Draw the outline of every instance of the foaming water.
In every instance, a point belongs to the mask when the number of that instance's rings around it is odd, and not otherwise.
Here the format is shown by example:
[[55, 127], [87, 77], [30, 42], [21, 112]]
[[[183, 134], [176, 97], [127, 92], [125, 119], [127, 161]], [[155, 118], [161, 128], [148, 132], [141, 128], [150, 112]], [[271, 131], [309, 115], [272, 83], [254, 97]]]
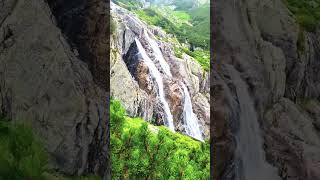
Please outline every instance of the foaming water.
[[155, 57], [160, 64], [161, 68], [163, 69], [164, 73], [170, 77], [172, 77], [171, 70], [170, 72], [170, 67], [164, 58], [162, 53], [156, 41], [149, 36], [147, 30], [144, 30], [144, 34], [152, 49], [155, 55]]
[[141, 55], [145, 63], [148, 67], [150, 71], [151, 75], [155, 80], [158, 86], [158, 95], [160, 100], [163, 105], [166, 117], [166, 126], [168, 126], [170, 130], [175, 131], [174, 125], [173, 122], [173, 117], [170, 110], [168, 103], [165, 98], [164, 88], [162, 76], [161, 75], [154, 63], [149, 57], [146, 53], [146, 52], [141, 43], [136, 37], [135, 40], [135, 41], [137, 45], [139, 52]]
[[184, 121], [186, 129], [186, 133], [190, 136], [201, 141], [203, 141], [203, 139], [199, 124], [198, 123], [199, 120], [198, 119], [196, 115], [193, 111], [192, 104], [191, 100], [190, 95], [187, 88], [183, 82], [182, 85], [182, 86], [184, 94], [184, 106], [183, 113]]

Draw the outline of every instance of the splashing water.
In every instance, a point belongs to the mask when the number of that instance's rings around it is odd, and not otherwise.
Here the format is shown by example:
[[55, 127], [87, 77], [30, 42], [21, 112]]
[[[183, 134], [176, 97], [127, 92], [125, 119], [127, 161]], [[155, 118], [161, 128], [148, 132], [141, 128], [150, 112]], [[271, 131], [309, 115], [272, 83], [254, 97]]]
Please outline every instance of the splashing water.
[[147, 40], [151, 46], [152, 49], [155, 54], [155, 56], [157, 60], [160, 64], [161, 68], [163, 69], [164, 73], [170, 77], [172, 77], [171, 70], [170, 72], [170, 67], [164, 58], [162, 53], [156, 41], [149, 36], [147, 30], [144, 30], [144, 34]]
[[152, 76], [155, 80], [158, 86], [158, 95], [163, 106], [165, 112], [166, 118], [166, 124], [169, 128], [170, 130], [174, 131], [173, 117], [170, 110], [168, 103], [165, 98], [164, 88], [162, 76], [161, 75], [154, 63], [148, 56], [145, 51], [140, 41], [136, 38], [135, 37], [135, 41], [137, 45], [139, 52], [141, 55], [145, 63], [148, 67], [150, 71]]
[[186, 129], [186, 133], [190, 136], [201, 141], [203, 141], [203, 139], [199, 124], [198, 123], [199, 120], [198, 119], [196, 115], [193, 111], [192, 104], [191, 100], [190, 95], [187, 88], [183, 82], [182, 85], [182, 86], [184, 94], [184, 104], [183, 115]]

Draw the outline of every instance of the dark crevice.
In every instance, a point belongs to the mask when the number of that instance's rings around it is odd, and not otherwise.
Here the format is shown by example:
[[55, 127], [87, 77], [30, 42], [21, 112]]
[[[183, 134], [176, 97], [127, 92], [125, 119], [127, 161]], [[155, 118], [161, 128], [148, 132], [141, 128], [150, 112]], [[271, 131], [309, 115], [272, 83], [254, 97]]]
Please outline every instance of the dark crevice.
[[109, 26], [108, 1], [100, 0], [71, 0], [67, 1], [61, 0], [47, 0], [49, 6], [56, 20], [57, 25], [65, 36], [70, 46], [79, 52], [79, 58], [87, 64], [93, 76], [95, 83], [105, 90], [109, 89], [109, 63], [108, 59], [109, 49]]

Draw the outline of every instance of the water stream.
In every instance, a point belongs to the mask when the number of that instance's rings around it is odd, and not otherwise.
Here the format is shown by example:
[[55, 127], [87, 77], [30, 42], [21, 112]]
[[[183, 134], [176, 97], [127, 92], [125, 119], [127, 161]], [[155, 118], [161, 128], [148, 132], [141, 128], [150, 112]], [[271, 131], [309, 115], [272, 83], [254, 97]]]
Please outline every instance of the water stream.
[[160, 64], [161, 68], [163, 69], [164, 73], [170, 77], [172, 77], [171, 70], [170, 72], [170, 67], [167, 62], [166, 62], [160, 49], [156, 41], [149, 36], [147, 30], [144, 30], [144, 34], [152, 49], [155, 55], [155, 57]]
[[135, 37], [135, 41], [137, 45], [139, 52], [141, 55], [145, 63], [148, 67], [152, 76], [155, 80], [157, 84], [158, 88], [158, 95], [160, 100], [163, 105], [166, 117], [166, 126], [169, 127], [170, 130], [174, 131], [173, 117], [170, 110], [168, 103], [165, 98], [164, 88], [162, 76], [161, 75], [154, 63], [149, 57], [146, 53], [140, 41], [136, 38]]
[[240, 125], [238, 134], [236, 136], [237, 144], [236, 155], [236, 159], [238, 159], [237, 165], [236, 176], [236, 180], [280, 180], [280, 178], [277, 174], [276, 169], [267, 162], [265, 158], [265, 153], [263, 147], [263, 141], [254, 104], [249, 95], [247, 84], [241, 79], [240, 73], [230, 66], [229, 70], [232, 80], [236, 86], [236, 91], [239, 102], [240, 108]]
[[[201, 141], [203, 141], [203, 139], [199, 124], [198, 123], [199, 120], [193, 111], [192, 104], [189, 91], [188, 90], [184, 83], [182, 83], [182, 87], [184, 95], [184, 107], [183, 112], [184, 126], [186, 130], [186, 134], [187, 134], [192, 137]], [[172, 77], [171, 70], [170, 72], [170, 67], [164, 58], [162, 53], [156, 41], [149, 36], [148, 32], [144, 28], [144, 35], [146, 39], [150, 45], [153, 52], [155, 56], [155, 60], [159, 63], [164, 73], [170, 77]]]
[[201, 141], [203, 141], [203, 139], [199, 124], [198, 123], [199, 120], [198, 119], [196, 115], [193, 111], [192, 104], [191, 100], [190, 95], [187, 88], [183, 82], [182, 85], [182, 86], [184, 94], [184, 104], [183, 115], [186, 129], [186, 133], [190, 136]]

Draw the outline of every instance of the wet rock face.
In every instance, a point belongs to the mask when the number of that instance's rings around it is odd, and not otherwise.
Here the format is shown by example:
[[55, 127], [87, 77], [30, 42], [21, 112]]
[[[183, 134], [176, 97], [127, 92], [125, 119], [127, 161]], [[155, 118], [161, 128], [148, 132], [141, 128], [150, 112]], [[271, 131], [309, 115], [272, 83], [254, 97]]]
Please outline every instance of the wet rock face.
[[[147, 93], [138, 86], [142, 85], [146, 85], [146, 88], [148, 88], [149, 76], [142, 76], [146, 73], [138, 73], [138, 66], [140, 71], [149, 71], [143, 68], [143, 64], [139, 65], [139, 56], [136, 56], [136, 46], [132, 45], [131, 51], [129, 51], [133, 53], [128, 53], [128, 57], [132, 55], [134, 57], [130, 65], [130, 62], [124, 62], [119, 49], [120, 49], [116, 43], [115, 39], [111, 39], [111, 49], [112, 53], [110, 55], [111, 65], [110, 78], [111, 97], [116, 98], [122, 102], [127, 111], [128, 115], [134, 117], [139, 116], [146, 120], [151, 119], [153, 114], [153, 105], [151, 100]], [[136, 77], [131, 74], [136, 74], [141, 76], [140, 81], [136, 81]]]
[[[254, 104], [260, 123], [260, 127], [263, 131], [264, 145], [267, 161], [272, 165], [277, 167], [278, 173], [282, 179], [319, 179], [316, 169], [320, 167], [314, 163], [319, 160], [318, 154], [320, 153], [319, 144], [319, 131], [317, 127], [317, 115], [315, 111], [319, 98], [319, 75], [314, 70], [320, 69], [319, 62], [319, 39], [317, 33], [309, 33], [299, 29], [299, 26], [282, 1], [260, 2], [256, 0], [248, 0], [240, 2], [218, 1], [215, 5], [217, 23], [214, 36], [217, 38], [213, 45], [216, 50], [216, 58], [220, 63], [212, 76], [216, 76], [217, 84], [226, 84], [210, 87], [221, 89], [229, 89], [230, 93], [224, 94], [224, 100], [214, 96], [212, 108], [217, 109], [211, 115], [214, 126], [213, 139], [217, 139], [214, 145], [218, 162], [214, 168], [216, 179], [227, 178], [235, 179], [232, 175], [234, 170], [233, 157], [230, 164], [223, 162], [230, 162], [231, 153], [235, 154], [235, 149], [230, 148], [234, 143], [231, 139], [237, 136], [239, 124], [233, 114], [241, 114], [233, 104], [239, 100], [234, 94], [234, 90], [238, 85], [230, 80], [230, 75], [225, 70], [225, 65], [231, 65], [241, 74], [241, 78], [246, 82], [250, 96], [254, 100]], [[304, 46], [304, 51], [299, 50], [297, 46], [299, 39], [300, 30], [305, 35]], [[302, 103], [307, 100], [312, 102]], [[270, 16], [275, 17], [270, 20]], [[221, 112], [222, 108], [227, 108]], [[225, 150], [220, 152], [221, 148]]]
[[238, 126], [235, 120], [239, 119], [239, 108], [235, 99], [226, 83], [228, 81], [220, 78], [217, 74], [213, 74], [213, 80], [211, 86], [213, 93], [211, 104], [212, 109], [211, 112], [211, 137], [212, 157], [213, 169], [210, 171], [216, 173], [213, 173], [213, 178], [219, 180], [221, 179], [232, 180], [235, 178], [234, 163], [235, 140], [234, 139], [233, 133], [235, 133]]
[[107, 174], [108, 164], [108, 119], [107, 115], [108, 93], [95, 82], [92, 73], [84, 62], [79, 59], [64, 36], [54, 22], [51, 10], [45, 1], [29, 0], [20, 0], [18, 1], [3, 1], [0, 6], [0, 60], [0, 94], [1, 114], [5, 115], [15, 121], [25, 122], [32, 125], [33, 129], [40, 137], [51, 157], [51, 164], [56, 170], [69, 175], [88, 173], [95, 173], [101, 175]]
[[182, 90], [178, 83], [179, 82], [171, 82], [166, 86], [168, 87], [167, 92], [168, 92], [166, 97], [170, 103], [171, 107], [171, 111], [173, 112], [174, 124], [177, 131], [183, 132], [184, 130], [182, 122], [183, 118], [182, 116], [183, 114], [183, 97], [184, 95]]
[[201, 126], [203, 130], [203, 136], [208, 137], [210, 136], [210, 105], [206, 98], [203, 94], [199, 93], [193, 97], [194, 107], [195, 114], [197, 114]]
[[[266, 117], [269, 129], [266, 134], [267, 153], [271, 160], [283, 166], [279, 166], [281, 175], [282, 175], [283, 179], [298, 179], [303, 175], [305, 179], [318, 179], [320, 178], [318, 170], [319, 166], [317, 163], [320, 158], [319, 154], [320, 148], [319, 131], [314, 123], [315, 121], [309, 113], [305, 112], [305, 104], [298, 105], [288, 99], [283, 98], [280, 102], [276, 104], [267, 112]], [[308, 102], [313, 104], [312, 109], [319, 109], [320, 107], [318, 103]], [[273, 138], [278, 140], [274, 142]], [[297, 161], [302, 163], [296, 163]]]

